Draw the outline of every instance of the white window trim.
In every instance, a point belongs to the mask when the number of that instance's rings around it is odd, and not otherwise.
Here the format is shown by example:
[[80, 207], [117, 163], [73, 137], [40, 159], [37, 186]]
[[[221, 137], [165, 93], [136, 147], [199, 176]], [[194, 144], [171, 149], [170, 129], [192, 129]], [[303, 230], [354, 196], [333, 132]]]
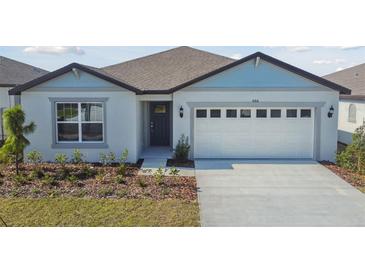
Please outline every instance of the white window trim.
[[[105, 103], [101, 101], [89, 101], [84, 101], [80, 102], [76, 101], [58, 101], [56, 102], [55, 103], [55, 122], [54, 120], [55, 125], [56, 143], [59, 144], [104, 144], [105, 142], [105, 123], [104, 118], [105, 120], [104, 113]], [[83, 141], [82, 138], [82, 124], [87, 124], [89, 123], [102, 124], [103, 141]], [[78, 106], [78, 120], [76, 121], [57, 121], [57, 105], [60, 104], [77, 104]], [[102, 106], [102, 120], [100, 121], [82, 121], [81, 112], [81, 104], [101, 104]], [[79, 140], [77, 141], [59, 141], [58, 138], [58, 124], [78, 124]]]

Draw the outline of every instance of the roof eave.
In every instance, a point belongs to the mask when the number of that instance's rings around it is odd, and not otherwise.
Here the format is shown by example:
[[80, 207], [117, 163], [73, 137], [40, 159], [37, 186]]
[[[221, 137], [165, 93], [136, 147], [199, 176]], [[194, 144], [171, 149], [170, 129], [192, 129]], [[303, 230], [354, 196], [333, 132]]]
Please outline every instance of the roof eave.
[[24, 91], [45, 82], [55, 78], [70, 71], [74, 68], [76, 68], [93, 75], [104, 80], [137, 93], [137, 94], [142, 92], [138, 89], [125, 83], [112, 78], [91, 69], [80, 64], [76, 63], [73, 63], [54, 71], [32, 80], [21, 85], [16, 86], [8, 91], [9, 95], [20, 95], [22, 91]]

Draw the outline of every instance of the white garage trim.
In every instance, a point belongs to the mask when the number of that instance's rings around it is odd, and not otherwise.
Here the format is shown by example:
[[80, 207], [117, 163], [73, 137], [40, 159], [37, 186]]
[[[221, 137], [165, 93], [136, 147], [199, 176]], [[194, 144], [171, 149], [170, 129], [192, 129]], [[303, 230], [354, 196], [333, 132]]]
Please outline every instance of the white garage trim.
[[192, 102], [188, 102], [187, 104], [190, 108], [190, 129], [191, 157], [194, 158], [195, 148], [195, 109], [200, 108], [255, 108], [295, 108], [299, 109], [304, 108], [312, 108], [312, 113], [314, 121], [313, 130], [313, 151], [312, 155], [313, 159], [320, 159], [320, 133], [321, 109], [325, 102], [257, 102]]

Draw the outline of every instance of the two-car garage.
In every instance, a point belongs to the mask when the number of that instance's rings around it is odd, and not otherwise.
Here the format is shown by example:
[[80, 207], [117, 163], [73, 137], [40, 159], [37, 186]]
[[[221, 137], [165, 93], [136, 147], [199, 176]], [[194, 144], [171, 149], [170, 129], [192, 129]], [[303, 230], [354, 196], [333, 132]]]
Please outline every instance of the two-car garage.
[[213, 107], [205, 108], [194, 108], [194, 158], [295, 158], [308, 159], [314, 158], [314, 120], [315, 112], [313, 107], [240, 107]]

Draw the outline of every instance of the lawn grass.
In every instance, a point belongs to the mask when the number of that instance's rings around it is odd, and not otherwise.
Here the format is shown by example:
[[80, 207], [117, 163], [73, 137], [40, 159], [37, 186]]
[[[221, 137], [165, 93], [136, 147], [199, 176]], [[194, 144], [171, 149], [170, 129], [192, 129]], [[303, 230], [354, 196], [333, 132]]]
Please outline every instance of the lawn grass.
[[[29, 226], [34, 227], [43, 226], [108, 226], [199, 226], [199, 210], [197, 202], [186, 202], [179, 200], [166, 200], [156, 201], [145, 199], [92, 199], [70, 198], [43, 198], [39, 199], [25, 198], [0, 198], [0, 216], [6, 222], [8, 226]], [[0, 221], [0, 226], [4, 225]]]

